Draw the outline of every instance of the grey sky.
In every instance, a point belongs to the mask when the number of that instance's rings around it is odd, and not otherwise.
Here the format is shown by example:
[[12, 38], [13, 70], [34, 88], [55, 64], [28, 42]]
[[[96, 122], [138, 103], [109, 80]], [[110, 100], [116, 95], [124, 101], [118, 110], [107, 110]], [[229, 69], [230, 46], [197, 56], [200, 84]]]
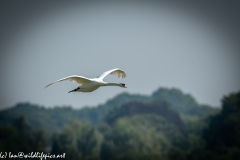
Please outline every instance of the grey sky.
[[[16, 18], [16, 15], [6, 15], [1, 17], [16, 19], [22, 24], [8, 28], [6, 24], [2, 30], [8, 41], [1, 43], [1, 96], [2, 108], [8, 107], [20, 102], [26, 101], [46, 106], [69, 105], [78, 108], [95, 105], [102, 103], [120, 93], [125, 92], [141, 94], [150, 94], [160, 87], [175, 87], [193, 95], [199, 103], [209, 104], [215, 106], [219, 106], [221, 97], [233, 91], [238, 91], [240, 87], [240, 77], [239, 72], [240, 64], [239, 49], [237, 45], [239, 37], [227, 31], [235, 27], [219, 26], [222, 19], [217, 20], [213, 13], [207, 18], [202, 9], [194, 11], [191, 7], [184, 7], [180, 4], [148, 3], [105, 3], [80, 3], [48, 7], [30, 12]], [[125, 89], [118, 87], [103, 87], [91, 93], [73, 93], [66, 93], [78, 86], [72, 82], [60, 82], [44, 90], [45, 85], [60, 78], [75, 74], [93, 78], [105, 71], [117, 67], [126, 71], [127, 77], [123, 80], [109, 75], [104, 80], [109, 82], [113, 81], [126, 83], [129, 88]], [[9, 24], [17, 25], [16, 21]], [[28, 18], [22, 18], [28, 14]]]

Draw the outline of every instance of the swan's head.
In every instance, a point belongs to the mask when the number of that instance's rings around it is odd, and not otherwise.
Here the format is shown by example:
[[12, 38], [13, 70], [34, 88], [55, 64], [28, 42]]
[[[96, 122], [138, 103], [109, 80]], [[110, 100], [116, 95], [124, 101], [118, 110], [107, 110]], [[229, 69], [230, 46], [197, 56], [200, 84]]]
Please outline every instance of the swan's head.
[[125, 84], [121, 83], [121, 87], [126, 88], [127, 88]]

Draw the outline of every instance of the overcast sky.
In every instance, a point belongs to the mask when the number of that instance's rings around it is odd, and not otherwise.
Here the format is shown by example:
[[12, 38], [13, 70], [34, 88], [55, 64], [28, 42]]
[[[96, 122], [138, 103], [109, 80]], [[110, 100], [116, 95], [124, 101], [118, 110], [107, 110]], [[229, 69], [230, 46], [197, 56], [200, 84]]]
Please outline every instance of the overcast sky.
[[[1, 109], [12, 106], [19, 102], [30, 102], [48, 107], [68, 105], [78, 108], [100, 104], [122, 92], [149, 95], [160, 87], [175, 87], [194, 96], [199, 103], [220, 106], [221, 98], [229, 93], [240, 89], [239, 22], [239, 4], [221, 4], [217, 1], [208, 4], [202, 3], [194, 3], [190, 4], [171, 1], [171, 3], [155, 2], [128, 3], [116, 1], [111, 3], [107, 2], [89, 3], [64, 1], [66, 2], [56, 1], [49, 2], [39, 1], [35, 3], [28, 1], [18, 1], [7, 3], [1, 2], [1, 28], [0, 49], [1, 53], [0, 66], [1, 82], [0, 86], [1, 104]], [[122, 82], [127, 84], [127, 89], [116, 87], [103, 87], [91, 93], [67, 93], [78, 85], [67, 81], [55, 84], [44, 90], [46, 85], [58, 79], [75, 74], [91, 78], [95, 77], [104, 71], [119, 67], [127, 73], [127, 77], [121, 80], [109, 74], [104, 80], [108, 82]]]

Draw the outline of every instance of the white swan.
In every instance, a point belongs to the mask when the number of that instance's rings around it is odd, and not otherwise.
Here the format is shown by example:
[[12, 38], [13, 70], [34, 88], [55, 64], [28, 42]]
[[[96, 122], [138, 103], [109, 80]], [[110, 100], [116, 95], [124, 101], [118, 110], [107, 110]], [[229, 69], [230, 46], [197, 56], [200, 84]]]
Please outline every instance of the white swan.
[[102, 86], [117, 86], [125, 88], [127, 88], [125, 84], [121, 83], [111, 83], [105, 82], [104, 83], [103, 78], [109, 74], [115, 75], [119, 78], [124, 78], [126, 77], [126, 73], [122, 70], [118, 68], [114, 69], [104, 72], [96, 78], [92, 78], [92, 79], [81, 76], [74, 75], [60, 79], [52, 83], [51, 83], [45, 87], [45, 88], [55, 83], [66, 80], [72, 81], [81, 85], [77, 88], [73, 90], [68, 92], [68, 93], [73, 92], [91, 92], [97, 89]]

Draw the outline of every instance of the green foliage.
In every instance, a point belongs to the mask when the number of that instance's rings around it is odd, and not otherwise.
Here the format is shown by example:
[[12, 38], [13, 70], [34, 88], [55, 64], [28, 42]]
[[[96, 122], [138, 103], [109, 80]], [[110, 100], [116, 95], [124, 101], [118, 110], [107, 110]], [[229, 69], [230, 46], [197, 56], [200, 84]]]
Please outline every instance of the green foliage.
[[102, 121], [102, 120], [108, 112], [109, 108], [111, 107], [100, 106], [96, 108], [86, 108], [79, 110], [72, 109], [71, 107], [64, 107], [46, 108], [40, 107], [40, 106], [27, 103], [20, 103], [15, 106], [15, 107], [1, 111], [0, 114], [0, 124], [5, 125], [9, 124], [13, 124], [15, 119], [20, 116], [24, 116], [26, 120], [26, 123], [30, 126], [35, 130], [44, 129], [46, 130], [49, 137], [51, 136], [54, 131], [62, 129], [64, 125], [69, 124], [71, 121], [76, 120], [87, 123], [96, 124]]
[[209, 127], [205, 130], [204, 135], [205, 138], [208, 143], [209, 148], [213, 148], [222, 145], [231, 147], [235, 147], [240, 146], [240, 96], [240, 92], [238, 93], [231, 94], [228, 96], [224, 97], [222, 101], [223, 105], [222, 104], [223, 108], [222, 111], [217, 115], [211, 117], [210, 120]]
[[[186, 116], [190, 116], [199, 118], [201, 117], [205, 117], [210, 114], [215, 113], [217, 109], [213, 109], [212, 107], [204, 105], [198, 105], [192, 96], [183, 93], [177, 89], [173, 89], [161, 88], [155, 92], [154, 92], [152, 96], [134, 95], [123, 93], [106, 102], [105, 104], [94, 107], [79, 109], [73, 109], [68, 106], [49, 108], [44, 108], [44, 107], [27, 103], [20, 103], [13, 107], [2, 111], [0, 111], [0, 124], [4, 125], [8, 124], [12, 124], [16, 118], [20, 116], [24, 116], [28, 125], [35, 130], [44, 129], [47, 131], [47, 135], [50, 137], [55, 130], [62, 130], [63, 126], [70, 123], [71, 121], [76, 120], [86, 123], [90, 123], [92, 125], [96, 125], [104, 121], [107, 115], [109, 116], [109, 112], [120, 107], [125, 104], [133, 102], [139, 102], [145, 104], [162, 103], [166, 102], [167, 109], [170, 108], [178, 112], [182, 115]], [[113, 111], [112, 113], [117, 113]]]
[[232, 93], [229, 95], [224, 97], [222, 100], [223, 107], [222, 114], [230, 114], [235, 112], [239, 112], [240, 110], [240, 92], [236, 93]]
[[187, 115], [198, 116], [203, 116], [207, 115], [212, 112], [214, 112], [214, 110], [212, 107], [205, 105], [199, 105], [193, 97], [189, 94], [184, 94], [181, 90], [174, 88], [170, 89], [164, 88], [160, 88], [152, 94], [152, 98], [155, 99], [162, 100], [160, 101], [165, 101], [169, 102], [173, 109], [179, 112]]
[[79, 122], [75, 121], [68, 126], [65, 126], [64, 129], [60, 132], [54, 134], [53, 139], [53, 144], [52, 153], [57, 154], [67, 153], [66, 154], [66, 158], [70, 160], [81, 159], [98, 159], [100, 151], [100, 145], [102, 140], [102, 136], [98, 130], [87, 124], [83, 124]]
[[184, 134], [184, 125], [178, 113], [170, 108], [169, 104], [165, 102], [157, 101], [155, 101], [151, 103], [145, 104], [147, 103], [142, 103], [133, 101], [123, 105], [121, 107], [117, 108], [111, 112], [106, 116], [106, 122], [110, 123], [108, 124], [112, 124], [118, 119], [124, 117], [130, 117], [135, 115], [150, 114], [154, 114], [163, 116], [163, 117], [171, 123], [175, 124]]
[[152, 101], [151, 97], [147, 96], [134, 94], [123, 93], [118, 95], [117, 96], [110, 100], [106, 102], [106, 105], [109, 106], [116, 107], [120, 107], [120, 106], [129, 102], [137, 101], [147, 103], [147, 102], [151, 102]]
[[240, 136], [239, 138], [240, 132], [240, 92], [237, 93], [233, 93], [223, 98], [222, 103], [222, 110], [219, 114], [215, 115], [209, 117], [207, 121], [210, 124], [206, 127], [203, 132], [202, 139], [205, 141], [206, 147], [204, 148], [195, 147], [191, 153], [189, 153], [189, 158], [198, 160], [203, 159], [214, 159], [218, 160], [233, 159], [240, 159]]
[[[168, 122], [164, 118], [154, 115], [137, 115], [132, 117], [128, 118], [127, 117], [118, 119], [115, 124], [110, 128], [112, 129], [103, 135], [105, 135], [103, 144], [102, 145], [101, 155], [102, 159], [107, 159], [105, 160], [112, 159], [165, 159], [168, 149], [171, 145], [170, 137], [167, 137], [163, 131], [170, 132], [173, 134], [177, 134], [182, 135], [181, 134], [176, 127]], [[166, 131], [161, 124], [165, 124], [167, 123], [170, 125], [165, 125]], [[171, 132], [173, 130], [178, 132]]]
[[152, 97], [155, 98], [160, 99], [158, 100], [163, 100], [167, 101], [171, 103], [172, 107], [178, 111], [182, 112], [187, 113], [190, 109], [198, 107], [198, 105], [194, 98], [190, 95], [186, 94], [184, 94], [178, 89], [172, 88], [174, 89], [167, 89], [161, 88], [159, 89], [153, 93]]
[[25, 123], [25, 121], [24, 117], [20, 117], [16, 119], [15, 119], [13, 125], [5, 125], [7, 126], [0, 125], [0, 151], [3, 152], [10, 152], [16, 154], [21, 151], [27, 153], [37, 151], [42, 152], [43, 150], [44, 152], [47, 145], [47, 140], [45, 132], [42, 130], [36, 131], [32, 131], [30, 127]]
[[[191, 95], [185, 94], [177, 89], [171, 89], [161, 88], [152, 94], [152, 96], [132, 95], [125, 93], [119, 95], [102, 105], [96, 107], [79, 109], [73, 109], [70, 107], [57, 107], [48, 109], [43, 107], [26, 103], [21, 103], [12, 108], [0, 111], [0, 151], [22, 152], [45, 151], [49, 144], [52, 146], [51, 154], [59, 154], [66, 153], [66, 159], [73, 160], [77, 159], [122, 160], [139, 160], [143, 159], [172, 160], [178, 159], [182, 160], [189, 159], [193, 160], [208, 159], [239, 159], [240, 143], [239, 134], [240, 136], [240, 110], [239, 112], [240, 93], [233, 93], [223, 98], [222, 103], [223, 110], [213, 108], [206, 105], [199, 105]], [[43, 130], [47, 130], [47, 133]]]

